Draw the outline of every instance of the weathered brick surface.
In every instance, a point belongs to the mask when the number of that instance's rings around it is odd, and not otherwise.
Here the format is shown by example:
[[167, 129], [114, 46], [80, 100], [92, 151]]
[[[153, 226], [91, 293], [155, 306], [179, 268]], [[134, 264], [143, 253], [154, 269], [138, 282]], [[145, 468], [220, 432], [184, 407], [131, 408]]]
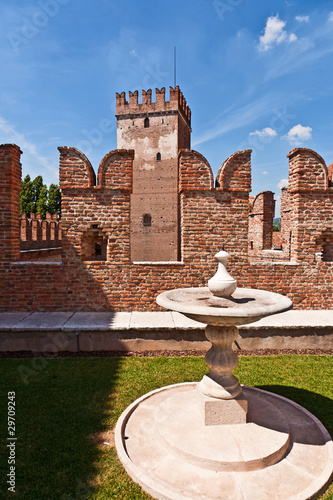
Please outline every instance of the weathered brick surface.
[[60, 190], [67, 187], [79, 187], [83, 188], [95, 186], [96, 182], [96, 175], [90, 162], [84, 154], [76, 148], [70, 147], [58, 147], [60, 154], [59, 181]]
[[240, 191], [251, 192], [251, 150], [244, 150], [232, 154], [221, 166], [217, 174], [216, 182], [217, 186], [224, 190], [234, 191]]

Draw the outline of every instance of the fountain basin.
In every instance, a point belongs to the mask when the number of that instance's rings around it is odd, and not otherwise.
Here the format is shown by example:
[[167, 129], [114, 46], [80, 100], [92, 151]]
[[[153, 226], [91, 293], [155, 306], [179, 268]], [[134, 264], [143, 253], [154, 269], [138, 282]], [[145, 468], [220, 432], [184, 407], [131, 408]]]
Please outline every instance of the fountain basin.
[[214, 296], [208, 287], [198, 287], [196, 288], [188, 288], [176, 289], [164, 292], [159, 295], [156, 300], [159, 305], [167, 309], [179, 312], [192, 319], [206, 324], [219, 326], [240, 325], [254, 322], [268, 315], [274, 314], [288, 310], [292, 307], [292, 303], [290, 299], [277, 293], [261, 290], [246, 288], [237, 288], [231, 297], [226, 298]]

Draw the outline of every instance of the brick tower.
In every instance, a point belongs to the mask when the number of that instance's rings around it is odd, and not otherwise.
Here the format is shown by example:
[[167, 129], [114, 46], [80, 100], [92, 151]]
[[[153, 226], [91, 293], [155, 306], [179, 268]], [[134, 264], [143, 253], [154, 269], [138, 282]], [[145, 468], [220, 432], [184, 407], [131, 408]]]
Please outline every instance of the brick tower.
[[138, 91], [129, 92], [129, 101], [126, 100], [125, 92], [116, 95], [117, 139], [117, 149], [131, 149], [135, 151], [133, 166], [133, 182], [131, 200], [131, 261], [155, 262], [162, 261], [176, 261], [180, 260], [179, 237], [178, 178], [178, 154], [180, 149], [190, 149], [191, 119], [191, 112], [178, 86], [174, 89], [170, 86], [170, 101], [165, 101], [165, 88], [156, 89], [156, 101], [152, 103], [152, 90], [142, 91], [142, 103], [138, 103]]

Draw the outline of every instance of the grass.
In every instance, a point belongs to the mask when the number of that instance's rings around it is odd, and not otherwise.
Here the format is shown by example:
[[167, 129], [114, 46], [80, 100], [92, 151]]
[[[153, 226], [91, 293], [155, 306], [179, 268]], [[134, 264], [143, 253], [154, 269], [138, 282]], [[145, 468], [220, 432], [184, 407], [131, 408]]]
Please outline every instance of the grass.
[[[0, 387], [1, 391], [0, 412], [0, 499], [14, 498], [34, 500], [123, 499], [144, 499], [151, 498], [129, 479], [118, 460], [113, 443], [113, 429], [119, 416], [126, 407], [138, 397], [158, 387], [180, 382], [199, 380], [207, 370], [203, 358], [194, 357], [178, 358], [134, 358], [4, 359], [0, 360]], [[235, 372], [241, 383], [262, 388], [282, 395], [299, 403], [320, 419], [332, 436], [333, 434], [332, 407], [333, 392], [332, 383], [332, 356], [295, 356], [242, 357]], [[16, 493], [8, 492], [6, 483], [8, 474], [7, 419], [8, 391], [15, 391], [16, 413]], [[331, 485], [320, 500], [333, 499], [333, 485]]]

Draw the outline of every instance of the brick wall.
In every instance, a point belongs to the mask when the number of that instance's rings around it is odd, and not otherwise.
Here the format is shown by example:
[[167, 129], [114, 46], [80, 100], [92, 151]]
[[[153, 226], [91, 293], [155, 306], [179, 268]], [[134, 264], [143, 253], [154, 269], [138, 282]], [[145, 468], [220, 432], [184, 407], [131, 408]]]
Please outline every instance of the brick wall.
[[[62, 194], [62, 211], [63, 245], [61, 262], [19, 262], [20, 227], [19, 210], [19, 192], [21, 175], [20, 150], [16, 145], [2, 145], [0, 149], [2, 204], [0, 232], [1, 253], [0, 270], [0, 310], [157, 310], [155, 299], [159, 292], [175, 287], [204, 286], [217, 269], [213, 254], [223, 248], [231, 254], [229, 270], [238, 281], [238, 285], [276, 291], [288, 295], [297, 308], [333, 308], [333, 265], [332, 261], [333, 189], [329, 181], [329, 172], [323, 160], [314, 151], [297, 148], [289, 154], [291, 182], [283, 192], [282, 209], [283, 214], [282, 225], [283, 245], [291, 231], [290, 247], [277, 254], [269, 250], [263, 250], [268, 257], [257, 260], [248, 255], [248, 221], [250, 210], [249, 193], [251, 186], [250, 150], [236, 153], [223, 163], [215, 182], [208, 161], [196, 151], [182, 150], [179, 154], [180, 261], [176, 263], [152, 263], [134, 264], [131, 259], [130, 211], [134, 151], [118, 150], [111, 152], [102, 160], [96, 177], [87, 158], [75, 148], [60, 148], [60, 175]], [[279, 259], [270, 257], [271, 252]]]

